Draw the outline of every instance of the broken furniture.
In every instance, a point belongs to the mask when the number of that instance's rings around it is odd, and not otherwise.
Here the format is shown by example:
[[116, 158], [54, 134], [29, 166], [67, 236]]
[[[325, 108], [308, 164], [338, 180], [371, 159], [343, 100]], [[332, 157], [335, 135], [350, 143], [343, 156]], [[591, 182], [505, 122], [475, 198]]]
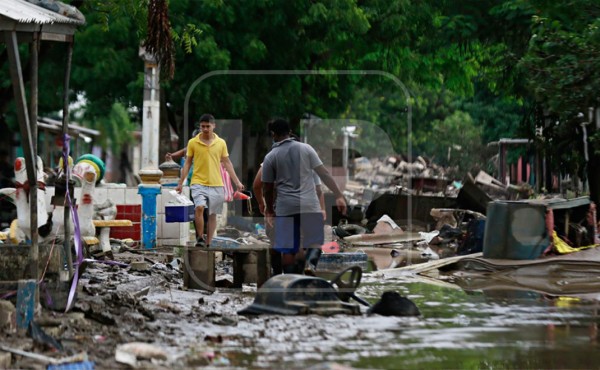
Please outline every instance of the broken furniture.
[[132, 227], [133, 225], [132, 220], [93, 220], [94, 226], [98, 229], [100, 229], [99, 236], [100, 248], [102, 252], [109, 252], [112, 250], [110, 244], [110, 229], [113, 227]]
[[[270, 250], [268, 244], [251, 244], [249, 245], [241, 245], [233, 247], [226, 246], [222, 247], [193, 247], [189, 246], [184, 249], [184, 287], [192, 289], [202, 289], [210, 291], [215, 291], [215, 252], [227, 253], [233, 257], [233, 288], [241, 288], [243, 283], [250, 283], [250, 271], [245, 271], [245, 266], [251, 267], [255, 266], [257, 287], [261, 287], [270, 277]], [[256, 262], [251, 261], [251, 255], [256, 255]]]
[[382, 194], [371, 202], [367, 208], [365, 216], [368, 220], [367, 227], [371, 231], [377, 222], [382, 216], [387, 215], [397, 223], [401, 225], [419, 226], [424, 230], [432, 230], [436, 222], [430, 214], [431, 208], [456, 208], [457, 205], [456, 198], [426, 195], [386, 194]]
[[417, 176], [415, 177], [410, 177], [410, 188], [415, 190], [417, 194], [421, 194], [425, 192], [443, 193], [451, 182], [451, 181], [445, 178], [431, 177], [425, 177]]
[[338, 272], [350, 266], [357, 266], [366, 271], [368, 270], [368, 255], [364, 251], [360, 250], [355, 252], [326, 253], [320, 256], [317, 268], [317, 272]]
[[361, 282], [362, 271], [359, 267], [354, 266], [340, 272], [330, 283], [322, 278], [293, 274], [276, 275], [269, 280], [257, 291], [254, 303], [237, 313], [241, 315], [275, 314], [286, 315], [315, 314], [325, 315], [344, 314], [361, 314], [359, 305], [349, 303], [349, 298], [353, 298], [364, 304], [369, 304], [353, 294]]
[[472, 210], [484, 214], [486, 213], [488, 204], [493, 200], [486, 192], [476, 185], [476, 180], [469, 174], [465, 179], [463, 185], [460, 189], [456, 199], [458, 207]]
[[[41, 304], [48, 308], [64, 311], [70, 286], [67, 272], [64, 266], [65, 255], [63, 249], [54, 247], [51, 243], [39, 244], [39, 257], [36, 267], [41, 271], [45, 271], [43, 284], [40, 287], [43, 296], [52, 298], [40, 300]], [[0, 291], [7, 292], [18, 291], [19, 286], [22, 282], [27, 281], [27, 277], [33, 267], [30, 257], [31, 245], [23, 244], [2, 244], [0, 247]], [[67, 286], [64, 284], [68, 284], [67, 289], [58, 289]]]
[[[520, 260], [525, 259], [534, 259], [540, 257], [551, 244], [551, 231], [556, 231], [561, 235], [568, 237], [573, 224], [579, 225], [585, 218], [590, 206], [590, 200], [587, 196], [571, 199], [558, 198], [535, 200], [509, 201], [496, 201], [489, 204], [487, 212], [483, 246], [483, 257], [487, 258]], [[553, 215], [552, 230], [549, 230], [547, 215], [551, 211]]]

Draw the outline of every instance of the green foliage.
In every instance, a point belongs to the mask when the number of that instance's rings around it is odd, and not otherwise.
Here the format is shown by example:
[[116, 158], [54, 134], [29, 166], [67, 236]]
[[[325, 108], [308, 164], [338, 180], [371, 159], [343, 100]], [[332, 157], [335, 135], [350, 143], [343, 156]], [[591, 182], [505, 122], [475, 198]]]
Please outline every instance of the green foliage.
[[[484, 134], [486, 126], [494, 126], [483, 119], [495, 112], [486, 112], [484, 106], [470, 98], [462, 98], [447, 90], [437, 91], [421, 86], [412, 86], [409, 101], [401, 89], [395, 89], [375, 94], [365, 89], [358, 92], [355, 100], [344, 114], [345, 119], [364, 119], [358, 130], [359, 137], [355, 142], [355, 147], [362, 155], [371, 156], [390, 155], [390, 147], [386, 144], [391, 143], [394, 152], [415, 157], [419, 155], [428, 157], [438, 164], [454, 168], [453, 176], [460, 179], [471, 169], [488, 161], [488, 151], [484, 150], [485, 143]], [[471, 112], [479, 117], [478, 121], [472, 118]], [[409, 121], [409, 107], [412, 115]]]
[[[530, 50], [520, 63], [520, 67], [529, 72], [528, 85], [537, 100], [544, 102], [544, 106], [550, 110], [550, 114], [557, 114], [566, 119], [570, 119], [579, 112], [587, 112], [587, 107], [597, 105], [600, 101], [597, 92], [600, 87], [600, 6], [596, 10], [595, 14], [589, 14], [583, 20], [581, 15], [576, 21], [562, 17], [563, 11], [568, 11], [566, 6], [545, 17], [535, 17], [535, 34], [529, 45]], [[578, 1], [583, 4], [590, 3], [586, 1]]]
[[457, 110], [442, 120], [434, 120], [432, 123], [432, 128], [427, 141], [430, 146], [428, 152], [435, 161], [444, 166], [455, 169], [452, 175], [456, 178], [463, 178], [465, 174], [478, 165], [485, 162], [486, 159], [482, 157], [483, 153], [483, 144], [481, 139], [482, 133], [482, 128], [474, 123], [470, 115], [467, 113]]
[[[169, 16], [175, 48], [175, 78], [161, 85], [177, 130], [183, 132], [184, 97], [190, 92], [189, 123], [206, 111], [220, 118], [242, 119], [245, 131], [263, 135], [265, 121], [274, 116], [285, 116], [298, 126], [304, 113], [316, 114], [328, 123], [320, 128], [312, 127], [315, 142], [340, 148], [342, 126], [355, 125], [359, 137], [351, 142], [359, 152], [372, 156], [392, 149], [395, 153], [432, 156], [439, 163], [458, 167], [460, 172], [468, 171], [476, 161], [487, 162], [485, 144], [505, 137], [534, 138], [536, 130], [543, 130], [543, 136], [537, 136], [536, 145], [545, 152], [551, 168], [583, 173], [582, 134], [578, 114], [600, 104], [600, 7], [597, 0], [573, 0], [566, 2], [543, 0], [388, 1], [384, 0], [247, 0], [242, 2], [181, 0], [169, 2]], [[149, 0], [87, 0], [80, 3], [88, 23], [77, 32], [72, 77], [72, 97], [83, 93], [88, 101], [84, 119], [110, 135], [121, 135], [112, 124], [119, 121], [114, 103], [129, 109], [142, 106], [143, 63], [138, 56], [138, 47], [147, 34]], [[64, 67], [64, 47], [44, 44], [41, 54], [40, 114], [62, 108], [61, 91]], [[600, 155], [600, 135], [589, 125], [590, 153]], [[1, 70], [0, 96], [6, 97], [11, 88], [6, 68]], [[409, 95], [390, 78], [370, 74], [364, 71], [379, 71], [391, 74], [409, 88]], [[192, 82], [203, 79], [193, 92], [188, 91]], [[28, 57], [27, 47], [21, 46], [22, 56]], [[237, 75], [232, 71], [261, 71]], [[338, 74], [334, 71], [357, 71], [353, 74]], [[5, 101], [2, 112], [9, 108]], [[258, 158], [262, 149], [256, 148]]]
[[194, 48], [198, 46], [198, 37], [200, 37], [202, 33], [202, 30], [198, 28], [193, 24], [186, 24], [182, 29], [181, 33], [175, 30], [172, 31], [172, 35], [175, 42], [179, 44], [187, 54], [191, 54]]
[[458, 104], [461, 110], [467, 112], [478, 125], [482, 127], [482, 138], [484, 143], [498, 140], [502, 138], [529, 138], [533, 136], [533, 133], [526, 130], [521, 124], [527, 113], [527, 109], [521, 100], [511, 96], [500, 96], [494, 93], [483, 84], [479, 83], [476, 86], [476, 94], [471, 98], [461, 100]]
[[[133, 30], [138, 39], [143, 39], [146, 33], [147, 26], [148, 4], [148, 0], [124, 0], [116, 1], [94, 0], [86, 0], [80, 10], [85, 13], [87, 24], [94, 23], [100, 26], [103, 31], [109, 31], [115, 22], [120, 23], [123, 18], [127, 18], [132, 25], [134, 25]], [[96, 19], [90, 19], [87, 17], [91, 14], [97, 15]]]
[[539, 106], [535, 119], [536, 126], [543, 131], [542, 147], [552, 157], [552, 167], [563, 172], [589, 178], [593, 201], [597, 201], [600, 193], [600, 179], [593, 163], [597, 163], [600, 158], [597, 147], [598, 143], [594, 125], [588, 125], [590, 164], [586, 169], [583, 150], [583, 133], [579, 124], [588, 120], [588, 108], [600, 106], [600, 99], [598, 93], [600, 86], [600, 6], [596, 1], [584, 0], [576, 0], [568, 2], [555, 2], [540, 0], [535, 2], [539, 12], [533, 19], [533, 34], [528, 45], [528, 51], [517, 66], [527, 74], [526, 85]]
[[101, 134], [99, 140], [99, 144], [106, 148], [110, 148], [113, 153], [119, 153], [122, 146], [133, 141], [133, 132], [136, 128], [136, 126], [131, 120], [128, 112], [125, 106], [118, 102], [113, 104], [110, 111], [105, 116], [97, 118], [95, 121], [89, 122], [89, 126], [98, 130], [100, 130]]

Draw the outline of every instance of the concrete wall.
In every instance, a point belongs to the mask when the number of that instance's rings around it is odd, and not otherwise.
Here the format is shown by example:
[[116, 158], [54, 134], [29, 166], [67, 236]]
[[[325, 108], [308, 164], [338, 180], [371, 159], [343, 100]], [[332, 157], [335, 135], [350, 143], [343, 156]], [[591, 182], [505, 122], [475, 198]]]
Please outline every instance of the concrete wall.
[[[111, 238], [123, 239], [130, 238], [139, 242], [141, 239], [141, 208], [142, 200], [137, 187], [126, 187], [119, 184], [106, 184], [95, 188], [93, 199], [94, 204], [100, 204], [104, 202], [108, 199], [117, 206], [117, 214], [116, 219], [127, 219], [132, 221], [133, 227], [120, 227], [111, 229]], [[165, 213], [165, 204], [174, 199], [168, 192], [174, 188], [163, 187], [157, 198], [157, 246], [164, 246], [185, 245], [189, 239], [189, 235], [190, 223], [166, 223], [164, 215]], [[54, 194], [54, 187], [49, 186], [46, 190], [46, 204], [48, 212], [52, 211], [51, 199]], [[81, 196], [81, 188], [75, 188], [75, 199], [80, 200]], [[189, 188], [184, 186], [183, 194], [189, 197]]]

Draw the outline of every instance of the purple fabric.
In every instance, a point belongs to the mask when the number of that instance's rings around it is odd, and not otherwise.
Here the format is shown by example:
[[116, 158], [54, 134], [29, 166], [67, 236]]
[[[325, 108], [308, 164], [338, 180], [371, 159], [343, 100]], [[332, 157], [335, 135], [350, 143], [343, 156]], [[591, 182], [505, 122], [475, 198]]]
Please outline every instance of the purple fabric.
[[[70, 176], [69, 160], [68, 162], [70, 147], [70, 136], [66, 133], [63, 138], [63, 162], [65, 171], [64, 172], [67, 184], [66, 189], [66, 198], [69, 205], [74, 226], [74, 241], [75, 245], [76, 259], [73, 264], [74, 272], [73, 280], [69, 294], [65, 312], [68, 312], [73, 302], [79, 279], [79, 268], [83, 260], [83, 245], [82, 243], [78, 215], [73, 206], [71, 195], [69, 191], [68, 180]], [[68, 225], [64, 225], [65, 231]]]
[[12, 296], [17, 295], [17, 291], [13, 291], [9, 292], [3, 295], [0, 295], [0, 300], [2, 300], [8, 298]]

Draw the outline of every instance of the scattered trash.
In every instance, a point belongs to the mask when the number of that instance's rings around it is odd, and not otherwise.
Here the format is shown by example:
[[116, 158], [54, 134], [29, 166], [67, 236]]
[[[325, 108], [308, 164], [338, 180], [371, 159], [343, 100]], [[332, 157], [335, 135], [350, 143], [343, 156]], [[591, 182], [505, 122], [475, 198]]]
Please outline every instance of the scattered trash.
[[379, 301], [369, 308], [367, 312], [369, 314], [378, 314], [384, 316], [420, 316], [421, 314], [416, 304], [409, 299], [400, 295], [399, 293], [392, 291], [385, 291], [382, 295]]
[[336, 241], [332, 241], [324, 244], [323, 243], [322, 249], [323, 253], [327, 254], [328, 253], [337, 253], [340, 251], [340, 247], [338, 243]]
[[13, 348], [0, 344], [0, 351], [10, 352], [19, 356], [25, 357], [47, 364], [59, 365], [59, 364], [82, 363], [88, 362], [88, 356], [86, 353], [82, 353], [67, 357], [61, 358], [56, 358], [34, 353], [19, 349]]
[[390, 233], [390, 232], [399, 230], [402, 231], [402, 230], [387, 214], [385, 215], [384, 215], [378, 220], [376, 225], [372, 232], [375, 234], [385, 234]]
[[433, 251], [430, 247], [428, 247], [422, 252], [421, 253], [421, 257], [425, 258], [428, 260], [436, 260], [440, 259], [439, 255]]
[[368, 268], [368, 255], [362, 249], [355, 252], [347, 252], [325, 253], [321, 256], [317, 267], [317, 271], [324, 272], [337, 272], [345, 269], [351, 266], [357, 266], [366, 271]]
[[333, 233], [339, 237], [344, 238], [349, 236], [365, 234], [367, 229], [359, 225], [347, 223], [349, 222], [345, 219], [344, 219], [339, 222], [338, 226], [333, 228]]
[[120, 363], [124, 363], [133, 367], [138, 367], [138, 359], [148, 359], [167, 360], [168, 356], [166, 351], [155, 345], [141, 342], [132, 342], [129, 343], [118, 345], [115, 351], [115, 360]]
[[[343, 293], [335, 289], [333, 284], [321, 278], [293, 274], [275, 275], [265, 282], [258, 290], [253, 303], [237, 313], [243, 315], [277, 314], [282, 315], [296, 315], [317, 314], [330, 315], [338, 313], [349, 314], [360, 314], [360, 309], [357, 305], [344, 302], [337, 293]], [[349, 282], [343, 282], [343, 292], [345, 296], [351, 296], [360, 283], [360, 278], [352, 274]], [[341, 275], [337, 280], [341, 281]]]
[[425, 241], [428, 244], [437, 236], [440, 234], [439, 230], [433, 230], [435, 231], [427, 232], [419, 232], [419, 234]]
[[410, 265], [423, 263], [429, 261], [419, 251], [415, 250], [402, 250], [392, 249], [390, 253], [392, 260], [388, 268], [389, 269], [406, 266]]
[[82, 361], [78, 362], [74, 362], [59, 364], [52, 364], [47, 366], [46, 370], [94, 370], [95, 368], [95, 363], [91, 361]]
[[62, 345], [53, 337], [45, 333], [43, 329], [36, 323], [32, 320], [29, 324], [29, 326], [27, 330], [27, 334], [34, 340], [34, 342], [42, 345], [49, 348], [57, 350], [62, 352], [64, 349]]

